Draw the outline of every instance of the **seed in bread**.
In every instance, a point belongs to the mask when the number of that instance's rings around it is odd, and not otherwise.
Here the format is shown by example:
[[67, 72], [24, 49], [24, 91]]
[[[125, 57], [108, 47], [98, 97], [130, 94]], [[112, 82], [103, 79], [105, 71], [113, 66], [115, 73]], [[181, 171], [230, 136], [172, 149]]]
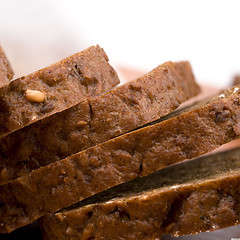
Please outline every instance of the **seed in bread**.
[[[29, 101], [36, 102], [40, 102], [38, 103], [45, 101], [46, 97], [46, 94], [44, 92], [37, 90], [28, 90], [30, 89], [26, 90], [26, 99]], [[32, 119], [34, 119], [33, 117]]]

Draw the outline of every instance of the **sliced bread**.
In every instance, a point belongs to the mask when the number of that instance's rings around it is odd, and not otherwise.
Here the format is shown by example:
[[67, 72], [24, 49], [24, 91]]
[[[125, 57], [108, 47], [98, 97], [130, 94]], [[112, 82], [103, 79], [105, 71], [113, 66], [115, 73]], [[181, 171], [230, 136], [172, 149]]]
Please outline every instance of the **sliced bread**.
[[47, 215], [41, 219], [41, 225], [44, 235], [43, 240], [55, 240], [60, 239], [64, 240], [99, 239], [113, 239], [117, 240], [126, 239], [132, 240], [159, 239], [166, 234], [172, 234], [173, 236], [190, 235], [201, 232], [212, 231], [239, 224], [240, 218], [240, 148], [203, 157], [165, 168], [146, 177], [129, 182], [103, 192], [81, 202], [70, 208], [61, 211], [55, 214]]
[[119, 79], [113, 68], [109, 65], [107, 56], [103, 49], [97, 45], [89, 48], [81, 52], [64, 59], [57, 63], [31, 74], [12, 81], [7, 85], [0, 89], [0, 138], [8, 134], [32, 123], [73, 106], [89, 98], [100, 94], [110, 89], [119, 83]]
[[0, 186], [0, 233], [9, 232], [21, 226], [27, 225], [45, 214], [57, 211], [64, 207], [69, 206], [83, 199], [121, 183], [126, 182], [135, 178], [146, 175], [172, 164], [199, 156], [215, 149], [221, 145], [239, 137], [240, 133], [240, 90], [237, 86], [206, 102], [202, 102], [168, 115], [155, 122], [150, 125], [125, 134], [75, 154], [69, 157], [35, 170], [4, 185]]
[[21, 176], [33, 170], [69, 156], [75, 153], [134, 129], [159, 118], [169, 113], [175, 109], [184, 101], [196, 95], [199, 91], [199, 87], [196, 83], [189, 62], [182, 62], [176, 63], [168, 62], [159, 66], [149, 73], [142, 77], [134, 81], [125, 84], [102, 95], [75, 105], [71, 108], [41, 120], [0, 139], [0, 185], [4, 184], [8, 181]]

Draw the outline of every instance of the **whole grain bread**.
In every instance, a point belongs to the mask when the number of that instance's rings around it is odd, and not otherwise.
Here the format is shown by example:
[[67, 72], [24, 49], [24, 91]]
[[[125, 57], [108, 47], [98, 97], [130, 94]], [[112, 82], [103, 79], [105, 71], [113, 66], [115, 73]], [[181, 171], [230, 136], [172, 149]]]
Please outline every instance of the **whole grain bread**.
[[0, 89], [3, 86], [8, 84], [9, 82], [13, 77], [14, 73], [10, 63], [7, 58], [1, 46], [0, 47]]
[[240, 220], [240, 148], [203, 157], [168, 167], [143, 178], [135, 180], [108, 190], [83, 201], [68, 209], [63, 210], [55, 214], [47, 215], [41, 219], [41, 224], [44, 234], [43, 240], [55, 240], [60, 239], [64, 240], [97, 239], [127, 239], [132, 240], [155, 239], [159, 239], [166, 234], [171, 234], [177, 236], [195, 234], [200, 232], [213, 231], [238, 224]]
[[159, 66], [149, 73], [134, 81], [125, 84], [102, 95], [78, 104], [69, 109], [53, 115], [12, 133], [0, 140], [0, 185], [4, 184], [8, 181], [21, 176], [33, 170], [69, 156], [75, 153], [134, 129], [159, 118], [167, 114], [175, 109], [184, 101], [191, 97], [195, 96], [199, 91], [199, 87], [196, 83], [189, 62], [179, 62], [177, 63], [167, 62]]
[[239, 137], [240, 133], [240, 89], [235, 87], [217, 96], [206, 103], [199, 103], [195, 105], [168, 115], [155, 122], [155, 124], [141, 128], [75, 154], [69, 157], [33, 171], [0, 187], [0, 233], [9, 232], [21, 226], [27, 225], [45, 214], [57, 211], [64, 207], [69, 206], [81, 200], [111, 187], [138, 177], [147, 175], [166, 166], [188, 159], [196, 157], [213, 150], [221, 145]]
[[97, 45], [89, 48], [81, 52], [64, 59], [57, 63], [24, 77], [15, 80], [0, 89], [0, 138], [8, 134], [32, 123], [73, 106], [89, 98], [100, 94], [110, 89], [119, 83], [119, 79], [113, 68], [109, 65], [107, 56], [103, 49]]

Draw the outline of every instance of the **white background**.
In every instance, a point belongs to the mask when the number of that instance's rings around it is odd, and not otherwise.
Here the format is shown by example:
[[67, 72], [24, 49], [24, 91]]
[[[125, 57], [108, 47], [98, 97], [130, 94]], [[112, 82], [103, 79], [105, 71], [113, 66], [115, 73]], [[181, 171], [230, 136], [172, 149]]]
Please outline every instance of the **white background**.
[[187, 60], [191, 62], [195, 75], [200, 84], [222, 87], [226, 87], [231, 84], [232, 78], [235, 74], [240, 73], [240, 2], [236, 0], [220, 1], [210, 0], [194, 1], [190, 0], [146, 1], [133, 1], [129, 0], [115, 1], [93, 1], [87, 0], [81, 1], [65, 0], [67, 1], [47, 0], [36, 1], [26, 0], [0, 0], [0, 42], [5, 50], [15, 70], [17, 76], [25, 75], [33, 71], [48, 65], [92, 45], [98, 44], [105, 49], [114, 67], [127, 67], [145, 72], [149, 71], [158, 65], [168, 60], [174, 61]]

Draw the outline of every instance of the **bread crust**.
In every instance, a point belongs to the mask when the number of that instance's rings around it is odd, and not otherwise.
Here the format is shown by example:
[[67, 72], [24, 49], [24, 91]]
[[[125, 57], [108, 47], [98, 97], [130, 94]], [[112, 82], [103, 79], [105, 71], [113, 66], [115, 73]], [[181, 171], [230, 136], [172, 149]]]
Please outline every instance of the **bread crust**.
[[235, 75], [237, 76], [234, 76], [232, 84], [234, 86], [235, 85], [239, 85], [240, 83], [240, 75]]
[[9, 82], [13, 77], [14, 73], [10, 63], [7, 58], [6, 55], [3, 50], [1, 46], [0, 47], [0, 87], [1, 87], [8, 84]]

